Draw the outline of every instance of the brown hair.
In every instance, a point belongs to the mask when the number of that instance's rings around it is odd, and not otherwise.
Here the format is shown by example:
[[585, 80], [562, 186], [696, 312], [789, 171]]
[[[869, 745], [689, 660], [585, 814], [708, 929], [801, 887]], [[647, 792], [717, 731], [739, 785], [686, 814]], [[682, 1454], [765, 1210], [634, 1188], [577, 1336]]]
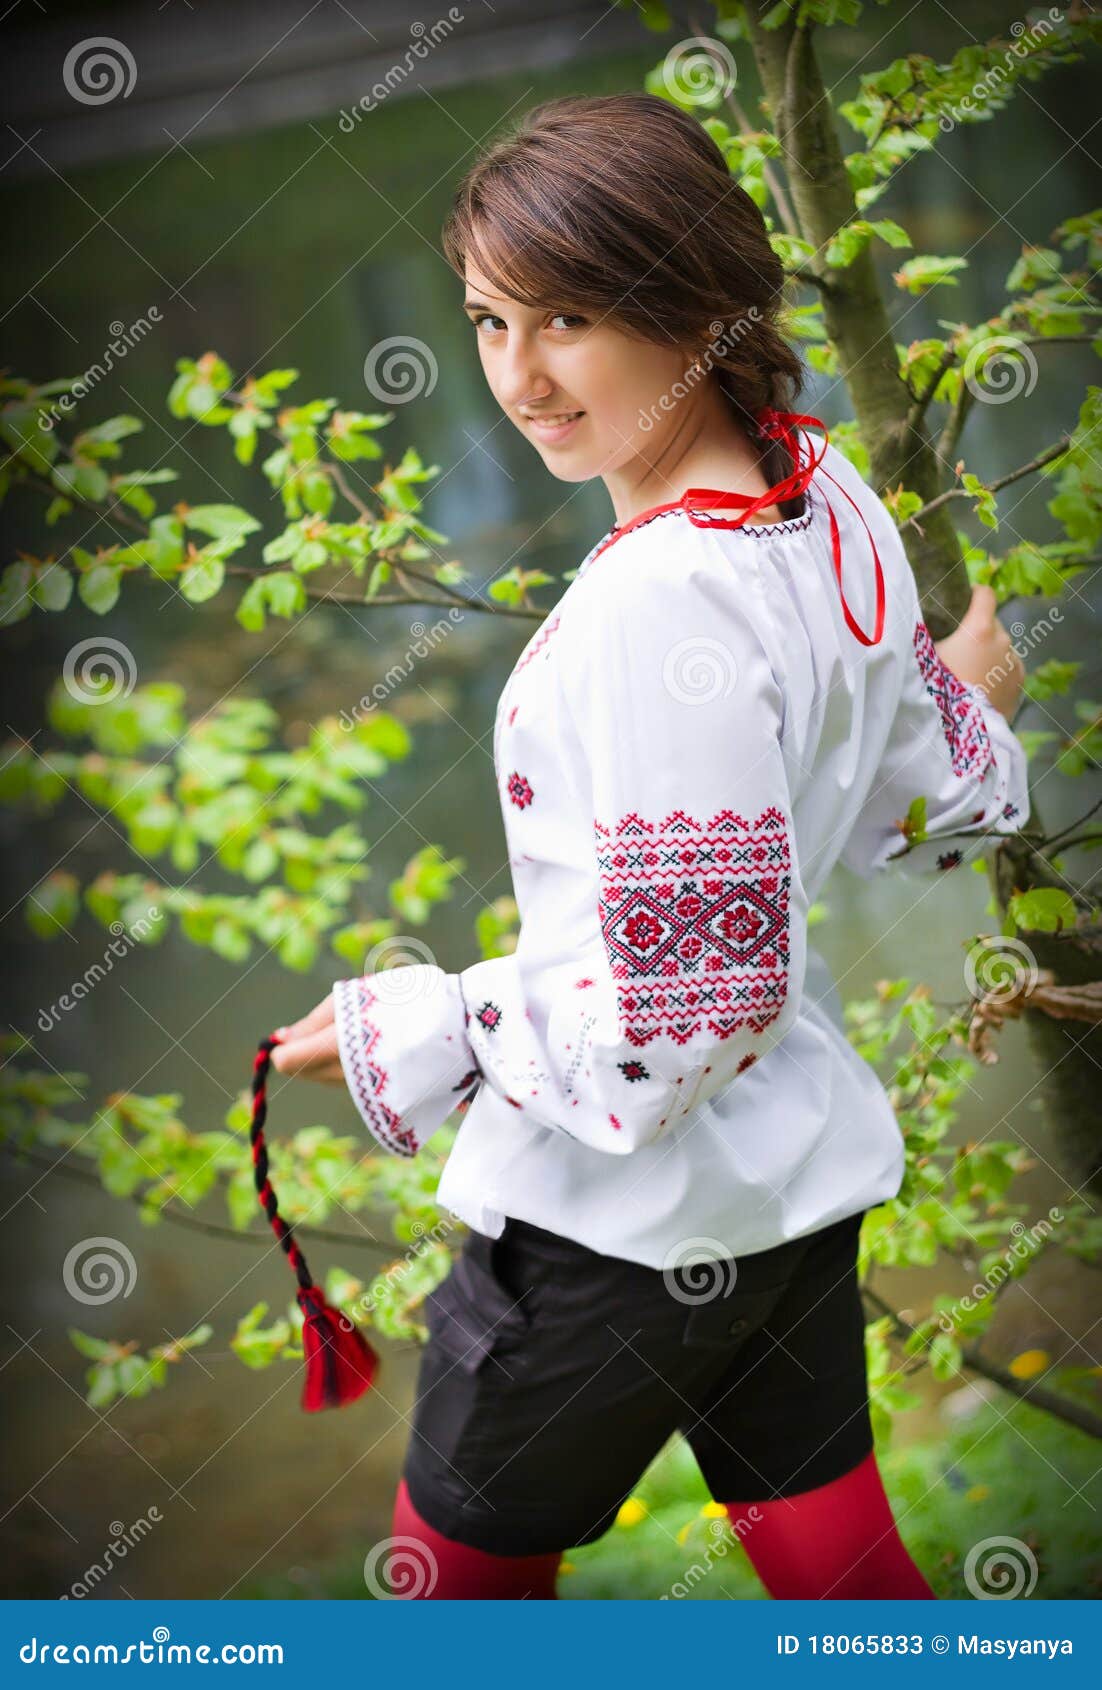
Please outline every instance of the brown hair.
[[441, 247], [450, 266], [462, 277], [468, 256], [502, 292], [530, 307], [550, 305], [611, 318], [627, 334], [707, 355], [724, 392], [762, 452], [761, 465], [772, 484], [790, 472], [788, 457], [780, 443], [760, 437], [755, 415], [763, 406], [792, 409], [804, 382], [804, 362], [780, 332], [784, 274], [757, 205], [731, 175], [720, 149], [695, 117], [654, 94], [628, 93], [604, 96], [569, 96], [541, 103], [491, 146], [464, 177], [444, 226]]

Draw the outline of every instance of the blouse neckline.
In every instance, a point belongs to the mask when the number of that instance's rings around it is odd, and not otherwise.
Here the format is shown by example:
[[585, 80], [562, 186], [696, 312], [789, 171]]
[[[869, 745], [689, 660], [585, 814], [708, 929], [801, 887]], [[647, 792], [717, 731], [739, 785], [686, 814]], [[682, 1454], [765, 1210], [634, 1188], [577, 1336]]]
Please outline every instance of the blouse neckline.
[[[883, 636], [886, 608], [886, 590], [884, 573], [875, 538], [858, 503], [823, 463], [830, 439], [821, 420], [809, 414], [784, 412], [768, 407], [757, 413], [760, 433], [784, 441], [793, 468], [789, 475], [757, 496], [704, 488], [689, 488], [681, 498], [643, 512], [623, 525], [617, 525], [594, 547], [579, 569], [579, 575], [616, 541], [644, 523], [671, 512], [686, 514], [695, 527], [747, 529], [747, 519], [757, 512], [786, 502], [802, 493], [807, 508], [803, 517], [783, 519], [777, 523], [758, 525], [757, 535], [809, 525], [813, 514], [810, 485], [817, 472], [834, 485], [853, 510], [864, 529], [874, 565], [876, 599], [874, 629], [871, 634], [861, 628], [844, 596], [841, 533], [835, 511], [824, 490], [822, 496], [830, 526], [831, 562], [846, 624], [854, 636], [865, 646], [876, 646]], [[742, 515], [727, 519], [711, 514], [715, 509], [736, 508]], [[809, 427], [819, 430], [823, 437], [819, 449], [805, 432]]]

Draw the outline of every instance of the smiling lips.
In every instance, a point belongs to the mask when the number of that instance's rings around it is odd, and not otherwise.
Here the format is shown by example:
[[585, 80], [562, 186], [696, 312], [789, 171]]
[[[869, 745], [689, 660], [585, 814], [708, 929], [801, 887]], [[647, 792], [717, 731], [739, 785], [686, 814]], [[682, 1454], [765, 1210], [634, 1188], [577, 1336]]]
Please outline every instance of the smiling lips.
[[581, 411], [535, 416], [526, 414], [526, 419], [534, 431], [548, 440], [556, 440], [564, 436], [585, 413]]

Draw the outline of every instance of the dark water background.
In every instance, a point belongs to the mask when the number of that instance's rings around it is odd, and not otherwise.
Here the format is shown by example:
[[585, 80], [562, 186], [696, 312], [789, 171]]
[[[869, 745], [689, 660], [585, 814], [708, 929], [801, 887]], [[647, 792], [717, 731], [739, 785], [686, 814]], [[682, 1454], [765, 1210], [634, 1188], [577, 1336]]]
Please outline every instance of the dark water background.
[[[611, 519], [603, 487], [558, 484], [497, 409], [483, 381], [457, 282], [434, 246], [465, 153], [514, 105], [548, 94], [636, 88], [662, 48], [643, 36], [635, 58], [578, 64], [569, 81], [532, 74], [386, 104], [350, 136], [338, 130], [337, 115], [173, 154], [0, 186], [7, 231], [3, 363], [38, 380], [78, 372], [104, 347], [112, 320], [129, 323], [156, 304], [164, 319], [84, 407], [90, 421], [128, 410], [146, 421], [144, 443], [127, 442], [128, 463], [171, 462], [182, 476], [164, 500], [244, 502], [277, 531], [281, 515], [261, 476], [234, 463], [224, 433], [177, 425], [163, 404], [176, 357], [216, 348], [237, 371], [293, 364], [303, 372], [293, 397], [333, 394], [346, 406], [376, 409], [360, 374], [367, 349], [388, 335], [416, 335], [434, 349], [440, 378], [432, 394], [399, 410], [384, 439], [394, 462], [409, 442], [442, 469], [425, 514], [481, 582], [518, 560], [556, 572], [573, 567]], [[145, 1231], [129, 1206], [58, 1175], [40, 1178], [2, 1164], [9, 1252], [6, 1320], [9, 1594], [58, 1596], [124, 1525], [156, 1504], [164, 1520], [103, 1589], [103, 1595], [238, 1595], [247, 1577], [315, 1563], [342, 1547], [387, 1535], [416, 1357], [387, 1348], [381, 1389], [353, 1411], [306, 1421], [297, 1410], [298, 1367], [249, 1374], [225, 1345], [238, 1315], [263, 1296], [278, 1310], [291, 1289], [285, 1265], [271, 1253], [163, 1227]], [[903, 220], [920, 252], [969, 254], [960, 286], [918, 301], [892, 290], [900, 342], [994, 312], [1023, 239], [1043, 243], [1058, 220], [1094, 203], [1098, 175], [1089, 156], [1087, 68], [1062, 70], [1017, 99], [1008, 117], [954, 133], [931, 159], [912, 162], [873, 213]], [[246, 1078], [257, 1037], [311, 1007], [346, 968], [323, 960], [308, 978], [285, 972], [272, 957], [235, 968], [174, 934], [156, 950], [141, 951], [37, 1046], [41, 1063], [88, 1074], [86, 1115], [112, 1089], [183, 1093], [188, 1124], [215, 1127]], [[445, 968], [474, 959], [473, 920], [483, 904], [510, 890], [490, 752], [494, 702], [530, 627], [471, 616], [392, 700], [416, 733], [416, 754], [385, 777], [359, 823], [372, 843], [372, 878], [357, 895], [358, 916], [378, 910], [387, 881], [428, 841], [466, 860], [454, 897], [425, 933]], [[108, 627], [136, 653], [141, 679], [185, 682], [193, 714], [237, 688], [275, 703], [293, 743], [319, 715], [348, 709], [406, 648], [418, 611], [316, 608], [301, 622], [246, 635], [233, 619], [234, 592], [193, 610], [158, 584], [130, 582]], [[959, 939], [987, 927], [984, 880], [955, 875], [908, 917], [915, 890], [904, 882], [869, 886], [838, 874], [816, 937], [846, 997], [868, 996], [879, 977], [926, 979], [944, 1002], [963, 996]], [[18, 996], [6, 1019], [23, 1030], [103, 951], [103, 931], [88, 918], [49, 948], [29, 937], [20, 911], [25, 891], [59, 862], [88, 882], [103, 866], [130, 867], [124, 842], [76, 796], [48, 821], [0, 813], [7, 858], [6, 973]], [[1044, 351], [1032, 396], [976, 412], [965, 439], [969, 466], [981, 474], [1016, 466], [1073, 424], [1083, 385], [1098, 369], [1085, 347]], [[1038, 1154], [1025, 1189], [1038, 1216], [1066, 1190], [1044, 1136], [1036, 1074], [1020, 1026], [1001, 1036], [999, 1066], [975, 1072], [961, 1099], [958, 1138], [1021, 1136]], [[83, 1403], [82, 1364], [64, 1336], [68, 1324], [150, 1345], [211, 1318], [217, 1337], [175, 1370], [167, 1390], [94, 1416]], [[105, 625], [77, 605], [61, 616], [31, 618], [4, 633], [7, 731], [33, 734], [64, 652]], [[1088, 1269], [1044, 1263], [1043, 1285], [1007, 1297], [991, 1347], [1004, 1358], [1035, 1345], [1066, 1356], [1089, 1323]], [[60, 1267], [72, 1241], [100, 1233], [125, 1241], [140, 1260], [138, 1283], [127, 1302], [75, 1312]], [[1063, 603], [1064, 620], [1036, 656], [1084, 662], [1078, 696], [1098, 696], [1097, 587], [1084, 579]], [[276, 1089], [278, 1132], [319, 1120], [351, 1132], [359, 1121], [343, 1095], [295, 1085]], [[951, 53], [963, 36], [938, 7], [924, 8], [889, 48]], [[1042, 484], [1032, 481], [993, 546], [1055, 535]], [[879, 1279], [896, 1306], [924, 1308], [932, 1290], [955, 1283], [947, 1267]], [[1037, 785], [1050, 824], [1067, 822], [1089, 803], [1085, 786], [1051, 774]], [[26, 498], [10, 509], [7, 552], [42, 549], [41, 506]], [[847, 413], [841, 385], [813, 378], [803, 403], [830, 423]], [[925, 1386], [928, 1406], [899, 1420], [901, 1440], [936, 1430], [936, 1389]], [[829, 81], [849, 77], [863, 47], [830, 40]], [[1060, 701], [1018, 727], [1071, 727], [1071, 704]], [[365, 1273], [374, 1258], [347, 1250], [344, 1264]], [[198, 883], [241, 889], [215, 869]], [[342, 1252], [315, 1245], [319, 1269]]]

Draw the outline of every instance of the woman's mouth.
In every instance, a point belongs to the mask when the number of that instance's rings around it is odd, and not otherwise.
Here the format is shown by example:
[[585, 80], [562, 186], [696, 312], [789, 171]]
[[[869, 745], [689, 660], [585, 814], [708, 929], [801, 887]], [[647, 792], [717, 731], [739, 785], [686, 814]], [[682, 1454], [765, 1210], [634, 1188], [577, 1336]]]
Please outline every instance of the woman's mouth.
[[557, 443], [566, 438], [585, 414], [583, 410], [553, 414], [543, 417], [528, 416], [526, 419], [533, 433], [538, 439], [547, 443]]

